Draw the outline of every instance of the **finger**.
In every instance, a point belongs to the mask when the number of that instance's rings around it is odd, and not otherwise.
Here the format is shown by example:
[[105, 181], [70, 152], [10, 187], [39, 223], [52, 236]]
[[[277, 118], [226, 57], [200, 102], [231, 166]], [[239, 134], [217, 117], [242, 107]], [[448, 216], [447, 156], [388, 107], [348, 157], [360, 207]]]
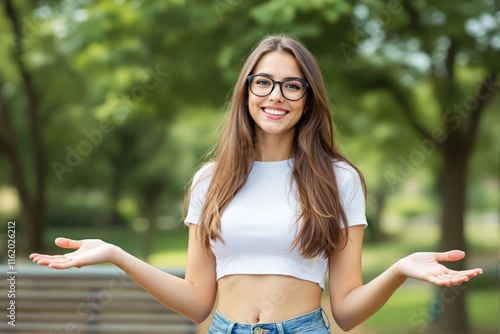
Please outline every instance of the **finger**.
[[441, 286], [447, 286], [447, 287], [461, 284], [468, 281], [470, 279], [466, 276], [462, 276], [444, 275], [439, 275], [435, 276], [431, 276], [427, 277], [427, 280], [432, 283]]
[[44, 258], [39, 260], [37, 264], [42, 265], [44, 265], [50, 268], [57, 269], [65, 269], [75, 267], [81, 267], [76, 260], [69, 258], [59, 257], [57, 258]]
[[464, 252], [460, 250], [453, 250], [449, 251], [440, 253], [436, 253], [436, 259], [438, 262], [445, 261], [443, 262], [452, 261], [457, 261], [463, 259], [465, 256], [465, 252]]
[[440, 274], [435, 275], [427, 277], [427, 280], [432, 283], [442, 286], [448, 286], [459, 285], [470, 280], [472, 278], [483, 273], [482, 268], [473, 269], [461, 271], [450, 271], [446, 273]]
[[470, 278], [481, 274], [483, 273], [483, 270], [481, 268], [478, 268], [474, 269], [459, 271], [454, 271], [449, 273], [458, 276], [466, 276]]
[[38, 263], [38, 261], [44, 258], [48, 257], [48, 255], [37, 254], [34, 254], [30, 255], [30, 258], [33, 262]]
[[72, 260], [71, 259], [64, 256], [59, 255], [57, 256], [38, 256], [34, 258], [33, 257], [33, 262], [39, 265], [49, 266], [52, 263], [64, 263]]
[[29, 255], [29, 259], [34, 260], [34, 258], [42, 256], [44, 256], [43, 254], [33, 253]]
[[67, 238], [59, 237], [55, 239], [55, 244], [60, 247], [62, 248], [66, 248], [77, 249], [81, 247], [81, 241], [79, 240], [75, 240]]
[[441, 280], [449, 280], [453, 278], [453, 277], [457, 277], [456, 275], [446, 274], [438, 274], [440, 275], [436, 275], [435, 277]]
[[39, 256], [35, 256], [32, 260], [35, 262], [37, 262], [43, 259], [50, 260], [56, 260], [61, 258], [65, 258], [65, 256], [63, 255], [37, 255]]
[[40, 257], [36, 257], [33, 261], [40, 265], [48, 265], [52, 263], [64, 263], [70, 261], [71, 261], [71, 259], [63, 257], [64, 256], [44, 256]]
[[82, 265], [78, 264], [78, 262], [72, 259], [67, 259], [67, 261], [59, 261], [53, 262], [47, 265], [47, 267], [54, 269], [66, 269], [73, 268], [77, 267], [78, 268], [82, 267]]

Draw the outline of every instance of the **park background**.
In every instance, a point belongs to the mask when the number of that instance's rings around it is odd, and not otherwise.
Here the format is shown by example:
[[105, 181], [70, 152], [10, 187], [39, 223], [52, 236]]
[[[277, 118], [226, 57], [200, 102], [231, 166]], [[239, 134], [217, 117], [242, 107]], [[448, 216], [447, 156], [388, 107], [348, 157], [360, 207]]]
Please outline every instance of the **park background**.
[[215, 141], [229, 95], [243, 61], [260, 38], [271, 33], [287, 33], [303, 41], [319, 60], [329, 92], [336, 126], [337, 141], [349, 159], [363, 171], [368, 185], [367, 216], [369, 221], [364, 252], [364, 281], [371, 279], [401, 257], [415, 251], [463, 249], [469, 254], [456, 268], [483, 266], [485, 274], [469, 282], [466, 289], [445, 291], [412, 280], [403, 286], [382, 310], [357, 329], [357, 333], [497, 333], [500, 328], [499, 245], [500, 98], [499, 93], [500, 8], [497, 0], [454, 1], [298, 0], [245, 1], [241, 0], [98, 1], [74, 0], [21, 1], [5, 0], [0, 1], [0, 207], [1, 261], [6, 262], [5, 235], [8, 221], [16, 220], [17, 262], [25, 261], [31, 251], [61, 252], [53, 246], [53, 237], [100, 238], [116, 244], [161, 268], [182, 267], [185, 263], [187, 232], [181, 221], [183, 196], [195, 171], [207, 158], [206, 154]]

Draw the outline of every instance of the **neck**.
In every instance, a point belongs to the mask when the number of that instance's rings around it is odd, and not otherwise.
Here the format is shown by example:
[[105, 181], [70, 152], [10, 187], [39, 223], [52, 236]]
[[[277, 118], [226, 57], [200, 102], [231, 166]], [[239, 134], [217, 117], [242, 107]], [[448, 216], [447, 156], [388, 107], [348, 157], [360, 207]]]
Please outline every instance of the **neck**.
[[278, 137], [276, 136], [268, 135], [266, 136], [258, 136], [256, 142], [256, 148], [254, 158], [257, 161], [261, 161], [266, 162], [286, 160], [291, 158], [292, 144], [293, 136], [289, 138]]

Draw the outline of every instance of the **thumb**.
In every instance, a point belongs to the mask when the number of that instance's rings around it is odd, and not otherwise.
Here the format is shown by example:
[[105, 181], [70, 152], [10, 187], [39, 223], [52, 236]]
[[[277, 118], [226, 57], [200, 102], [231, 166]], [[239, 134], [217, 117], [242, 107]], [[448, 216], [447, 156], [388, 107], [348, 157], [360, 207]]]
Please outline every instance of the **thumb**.
[[437, 253], [436, 255], [436, 259], [438, 262], [445, 261], [443, 262], [450, 261], [457, 261], [463, 259], [465, 256], [465, 252], [464, 252], [460, 250], [452, 250], [447, 252]]
[[81, 247], [81, 243], [83, 243], [79, 240], [74, 240], [67, 238], [59, 237], [55, 239], [55, 244], [60, 247], [62, 248], [66, 248], [77, 249]]

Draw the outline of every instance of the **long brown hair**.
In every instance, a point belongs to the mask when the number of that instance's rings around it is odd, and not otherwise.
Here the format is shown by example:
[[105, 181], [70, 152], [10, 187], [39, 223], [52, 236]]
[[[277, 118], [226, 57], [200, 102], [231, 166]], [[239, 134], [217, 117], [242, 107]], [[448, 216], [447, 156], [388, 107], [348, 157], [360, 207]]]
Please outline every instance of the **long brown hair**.
[[[199, 229], [201, 240], [205, 248], [209, 249], [211, 239], [223, 241], [220, 234], [222, 214], [233, 198], [246, 183], [251, 169], [254, 156], [255, 138], [254, 122], [247, 111], [248, 92], [247, 79], [263, 56], [269, 52], [276, 51], [289, 53], [296, 59], [297, 63], [310, 87], [306, 96], [305, 113], [296, 126], [291, 155], [294, 159], [292, 175], [298, 191], [298, 198], [301, 210], [298, 220], [302, 220], [301, 226], [291, 246], [298, 247], [301, 254], [308, 258], [320, 255], [331, 256], [335, 250], [345, 247], [348, 238], [347, 229], [342, 229], [342, 221], [347, 223], [347, 218], [341, 202], [332, 161], [344, 161], [353, 167], [359, 174], [366, 196], [366, 188], [362, 174], [344, 157], [335, 143], [332, 116], [322, 75], [314, 57], [300, 42], [288, 36], [278, 35], [265, 37], [250, 54], [242, 68], [233, 90], [232, 95], [218, 141], [212, 150], [215, 162], [211, 175], [211, 179], [202, 210]], [[184, 215], [192, 193], [188, 191], [185, 201]]]

